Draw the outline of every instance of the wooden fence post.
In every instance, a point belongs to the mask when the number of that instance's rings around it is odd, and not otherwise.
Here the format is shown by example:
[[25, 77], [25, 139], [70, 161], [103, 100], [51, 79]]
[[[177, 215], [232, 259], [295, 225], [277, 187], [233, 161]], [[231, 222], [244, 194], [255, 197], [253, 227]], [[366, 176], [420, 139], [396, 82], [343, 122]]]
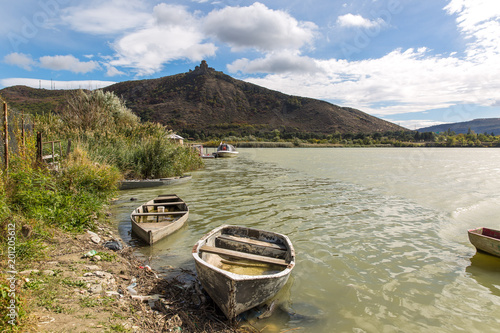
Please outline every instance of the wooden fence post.
[[42, 163], [42, 153], [43, 155], [42, 146], [42, 136], [41, 132], [37, 132], [37, 161], [40, 163]]
[[21, 118], [22, 122], [22, 125], [21, 138], [23, 154], [25, 153], [25, 120], [24, 115], [23, 113]]
[[68, 139], [68, 143], [67, 148], [66, 157], [69, 156], [69, 155], [71, 151], [71, 139]]
[[5, 170], [8, 170], [9, 164], [9, 143], [8, 122], [8, 112], [7, 103], [3, 101], [4, 117], [4, 160]]

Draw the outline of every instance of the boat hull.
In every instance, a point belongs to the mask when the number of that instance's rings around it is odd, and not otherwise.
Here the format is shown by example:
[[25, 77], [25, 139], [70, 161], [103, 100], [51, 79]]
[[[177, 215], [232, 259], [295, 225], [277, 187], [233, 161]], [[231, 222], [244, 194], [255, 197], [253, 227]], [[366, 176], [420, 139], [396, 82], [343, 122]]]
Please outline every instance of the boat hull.
[[[132, 232], [137, 236], [150, 245], [151, 245], [171, 234], [182, 227], [189, 217], [189, 210], [186, 204], [176, 195], [163, 195], [149, 201], [140, 206], [132, 212], [131, 217]], [[146, 207], [156, 207], [162, 205], [166, 205], [162, 207], [169, 207], [170, 211], [166, 211], [162, 213], [152, 211], [148, 214]], [[152, 221], [140, 221], [144, 217], [150, 217]], [[155, 222], [155, 218], [158, 222]]]
[[239, 152], [232, 152], [218, 151], [217, 153], [217, 157], [222, 158], [232, 158], [237, 157]]
[[495, 256], [500, 257], [500, 231], [483, 227], [479, 228], [468, 230], [468, 234], [470, 242], [475, 246], [477, 250], [488, 253]]
[[[295, 253], [292, 245], [288, 237], [277, 233], [260, 231], [260, 230], [243, 227], [233, 226], [222, 226], [215, 229], [200, 239], [193, 248], [193, 256], [195, 260], [195, 265], [200, 282], [205, 290], [226, 316], [229, 320], [244, 312], [269, 300], [281, 290], [288, 280], [291, 272], [295, 264]], [[286, 260], [287, 266], [279, 270], [264, 274], [254, 275], [248, 275], [235, 273], [224, 269], [213, 261], [207, 259], [207, 253], [203, 253], [199, 250], [205, 245], [214, 245], [216, 237], [227, 232], [233, 235], [241, 236], [243, 234], [262, 235], [261, 239], [265, 239], [265, 241], [272, 241], [276, 240], [286, 247]]]
[[233, 145], [221, 143], [218, 147], [217, 150], [216, 155], [217, 153], [217, 157], [224, 158], [232, 158], [237, 157], [239, 153]]

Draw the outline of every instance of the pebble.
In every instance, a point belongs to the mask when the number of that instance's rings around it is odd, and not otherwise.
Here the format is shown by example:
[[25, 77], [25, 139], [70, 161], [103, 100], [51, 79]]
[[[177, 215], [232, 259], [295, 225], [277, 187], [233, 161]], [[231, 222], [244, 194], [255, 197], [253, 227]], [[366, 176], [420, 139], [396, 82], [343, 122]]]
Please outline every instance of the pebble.
[[39, 273], [39, 270], [34, 269], [32, 270], [26, 270], [18, 273], [21, 275], [30, 275], [32, 273]]
[[93, 284], [93, 286], [92, 284], [88, 290], [89, 293], [101, 293], [103, 289], [101, 284]]
[[[97, 271], [101, 269], [100, 268], [98, 265], [86, 265], [83, 267], [87, 270], [93, 271]], [[92, 274], [91, 272], [90, 274]]]
[[95, 233], [91, 231], [87, 231], [87, 232], [90, 236], [91, 241], [95, 243], [95, 244], [99, 244], [101, 240], [99, 236]]

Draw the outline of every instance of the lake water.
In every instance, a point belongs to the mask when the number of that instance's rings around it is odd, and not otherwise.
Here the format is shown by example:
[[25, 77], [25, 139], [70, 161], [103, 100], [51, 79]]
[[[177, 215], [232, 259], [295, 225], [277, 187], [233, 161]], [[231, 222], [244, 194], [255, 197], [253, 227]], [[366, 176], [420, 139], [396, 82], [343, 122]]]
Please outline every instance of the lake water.
[[[467, 237], [467, 229], [484, 226], [500, 229], [500, 149], [382, 148], [295, 148], [291, 149], [241, 149], [239, 158], [206, 160], [206, 169], [192, 173], [193, 179], [185, 184], [138, 191], [122, 191], [114, 208], [122, 238], [131, 245], [137, 243], [130, 235], [129, 213], [138, 205], [159, 194], [177, 193], [190, 207], [190, 216], [185, 227], [152, 247], [138, 248], [136, 252], [153, 267], [170, 274], [183, 274], [175, 269], [195, 270], [190, 249], [202, 235], [221, 224], [234, 224], [272, 230], [288, 235], [295, 246], [297, 262], [289, 282], [279, 299], [280, 305], [272, 317], [253, 324], [264, 332], [496, 332], [500, 329], [500, 259], [476, 252]], [[129, 201], [134, 196], [138, 201]]]

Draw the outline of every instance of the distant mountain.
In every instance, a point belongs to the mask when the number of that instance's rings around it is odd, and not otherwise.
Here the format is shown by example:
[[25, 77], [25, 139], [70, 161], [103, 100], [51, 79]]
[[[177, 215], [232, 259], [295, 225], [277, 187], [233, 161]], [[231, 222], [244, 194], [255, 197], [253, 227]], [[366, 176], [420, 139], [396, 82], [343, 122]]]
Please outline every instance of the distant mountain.
[[[195, 69], [185, 73], [154, 79], [121, 82], [104, 88], [105, 91], [111, 91], [125, 100], [128, 107], [142, 119], [161, 123], [178, 132], [228, 135], [245, 135], [277, 130], [291, 132], [331, 134], [336, 133], [366, 133], [407, 130], [407, 129], [352, 108], [342, 107], [320, 100], [288, 95], [233, 78], [208, 66], [204, 60]], [[15, 106], [40, 112], [46, 109], [62, 113], [61, 99], [67, 92], [34, 89], [26, 87], [10, 87], [1, 90], [0, 94]]]
[[467, 134], [471, 130], [478, 134], [485, 134], [483, 133], [491, 134], [500, 135], [500, 118], [487, 118], [485, 119], [476, 119], [471, 121], [455, 123], [437, 125], [418, 129], [417, 132], [434, 132], [436, 133], [445, 132], [449, 130], [454, 132], [457, 134]]

